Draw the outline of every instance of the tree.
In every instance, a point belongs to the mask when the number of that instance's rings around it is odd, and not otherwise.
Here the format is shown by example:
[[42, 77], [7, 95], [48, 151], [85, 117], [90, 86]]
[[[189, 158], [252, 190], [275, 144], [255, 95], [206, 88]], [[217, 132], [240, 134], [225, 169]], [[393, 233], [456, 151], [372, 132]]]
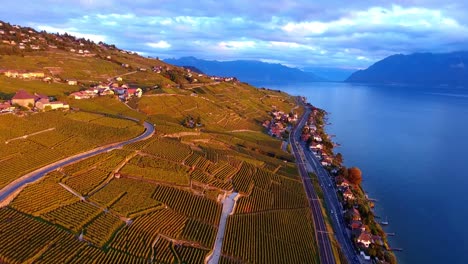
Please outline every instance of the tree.
[[341, 166], [341, 165], [343, 162], [343, 158], [341, 153], [337, 153], [335, 156], [334, 161], [335, 165], [340, 166]]
[[358, 185], [361, 183], [362, 179], [362, 173], [360, 169], [356, 167], [353, 167], [348, 169], [348, 180], [352, 183]]

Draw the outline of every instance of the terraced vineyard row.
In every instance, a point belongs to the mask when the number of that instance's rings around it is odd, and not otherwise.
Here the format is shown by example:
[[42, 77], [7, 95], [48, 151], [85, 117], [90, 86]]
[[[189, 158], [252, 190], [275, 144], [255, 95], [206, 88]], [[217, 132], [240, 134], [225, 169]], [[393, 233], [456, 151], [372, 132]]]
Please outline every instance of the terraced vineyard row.
[[100, 214], [102, 210], [88, 203], [81, 201], [79, 201], [72, 204], [63, 206], [50, 212], [41, 215], [41, 217], [51, 222], [62, 226], [76, 233], [80, 232], [86, 224], [92, 220]]
[[12, 202], [10, 206], [20, 211], [37, 216], [43, 213], [53, 210], [57, 208], [74, 202], [79, 199], [66, 190], [57, 183], [61, 176], [57, 171], [50, 174], [40, 182], [26, 187]]
[[[152, 213], [138, 217], [132, 224], [121, 229], [110, 246], [114, 249], [124, 251], [141, 258], [152, 259], [159, 253], [160, 249], [156, 253], [155, 246], [159, 240], [165, 240], [158, 235], [161, 234], [174, 238], [178, 238], [185, 224], [187, 218], [184, 216], [169, 209], [162, 209]], [[166, 261], [169, 259], [157, 259], [160, 261]]]
[[64, 183], [82, 195], [85, 196], [96, 187], [103, 182], [104, 182], [109, 175], [109, 172], [98, 169], [92, 169], [75, 175], [66, 179]]
[[246, 262], [255, 263], [284, 263], [284, 259], [292, 263], [319, 263], [316, 248], [314, 232], [308, 209], [297, 209], [295, 210], [285, 210], [262, 213], [237, 215], [229, 216], [227, 222], [224, 242], [222, 251], [224, 255], [241, 259]]
[[[14, 210], [9, 208], [0, 208], [0, 241], [3, 241], [0, 244], [0, 262], [7, 263], [24, 263], [51, 245], [55, 241], [57, 241], [69, 235], [66, 232], [56, 227], [37, 221]], [[17, 231], [21, 229], [21, 233]]]
[[125, 223], [117, 217], [109, 213], [105, 213], [104, 211], [101, 215], [85, 227], [84, 235], [84, 239], [99, 247], [104, 246], [110, 239], [115, 232], [121, 227], [125, 225]]
[[181, 185], [188, 185], [189, 181], [188, 168], [180, 164], [157, 158], [153, 156], [142, 156], [138, 155], [133, 158], [121, 169], [121, 173], [125, 175], [131, 176], [140, 177], [144, 179], [153, 180], [159, 182], [163, 182], [176, 184]]
[[194, 241], [198, 242], [202, 246], [209, 249], [213, 247], [215, 241], [217, 229], [213, 226], [194, 219], [188, 219], [187, 223], [186, 223], [182, 233], [180, 237], [184, 240]]
[[249, 194], [252, 190], [254, 186], [253, 177], [257, 170], [255, 166], [249, 163], [245, 162], [241, 165], [241, 166], [239, 171], [232, 177], [232, 181], [235, 188], [239, 193], [245, 194]]
[[152, 197], [154, 199], [162, 202], [172, 209], [185, 215], [203, 221], [212, 225], [217, 225], [221, 213], [222, 207], [214, 201], [201, 196], [194, 195], [193, 193], [166, 186], [158, 186], [155, 191]]
[[197, 248], [193, 247], [179, 246], [176, 245], [175, 250], [179, 257], [182, 263], [203, 263], [206, 257], [209, 252], [209, 250]]
[[144, 182], [131, 179], [122, 178], [120, 179], [114, 179], [108, 184], [90, 197], [90, 200], [99, 204], [110, 208], [110, 209], [128, 217], [132, 215], [160, 205], [161, 203], [151, 198], [157, 186]]
[[163, 158], [173, 161], [181, 163], [184, 159], [190, 155], [192, 151], [189, 147], [175, 140], [165, 139], [160, 139], [151, 143], [141, 151]]

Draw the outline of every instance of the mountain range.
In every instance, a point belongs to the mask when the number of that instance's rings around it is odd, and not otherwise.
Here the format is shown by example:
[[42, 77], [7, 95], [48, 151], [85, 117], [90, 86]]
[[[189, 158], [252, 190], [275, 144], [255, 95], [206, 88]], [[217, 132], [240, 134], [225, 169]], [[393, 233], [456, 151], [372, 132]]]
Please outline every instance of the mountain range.
[[377, 62], [365, 70], [360, 70], [352, 74], [345, 82], [360, 83], [403, 84], [460, 85], [464, 85], [468, 84], [468, 52], [464, 51], [458, 52], [436, 54], [432, 53], [416, 53], [408, 55], [399, 54], [390, 56], [382, 60]]
[[282, 84], [314, 82], [321, 81], [325, 81], [325, 79], [318, 76], [313, 73], [303, 71], [297, 68], [288, 67], [283, 65], [250, 60], [220, 61], [215, 61], [199, 59], [192, 57], [184, 57], [177, 59], [165, 59], [164, 62], [178, 66], [192, 66], [207, 74], [226, 77], [235, 77], [241, 81], [256, 85]]

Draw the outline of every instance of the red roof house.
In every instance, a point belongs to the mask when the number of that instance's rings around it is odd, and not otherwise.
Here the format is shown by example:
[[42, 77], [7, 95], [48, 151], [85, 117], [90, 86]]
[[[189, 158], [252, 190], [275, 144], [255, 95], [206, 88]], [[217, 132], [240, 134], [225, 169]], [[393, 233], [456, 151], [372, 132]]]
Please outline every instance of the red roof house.
[[35, 96], [31, 94], [24, 90], [19, 90], [11, 100], [13, 105], [16, 104], [17, 104], [24, 107], [33, 107], [35, 103]]

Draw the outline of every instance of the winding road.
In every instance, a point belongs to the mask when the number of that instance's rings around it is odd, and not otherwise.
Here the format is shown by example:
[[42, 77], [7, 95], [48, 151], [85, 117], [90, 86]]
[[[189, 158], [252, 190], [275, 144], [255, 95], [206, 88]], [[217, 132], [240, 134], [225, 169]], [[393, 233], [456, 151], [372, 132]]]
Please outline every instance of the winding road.
[[[142, 134], [132, 139], [126, 141], [115, 143], [105, 146], [101, 147], [63, 159], [38, 169], [19, 178], [6, 186], [0, 190], [0, 204], [6, 200], [9, 196], [17, 192], [27, 184], [31, 183], [38, 180], [47, 174], [59, 168], [64, 166], [96, 155], [102, 153], [123, 147], [125, 145], [146, 139], [150, 137], [154, 134], [155, 129], [153, 125], [147, 122], [144, 123], [145, 130]], [[137, 122], [138, 120], [134, 118], [126, 117], [121, 117], [123, 118]]]

